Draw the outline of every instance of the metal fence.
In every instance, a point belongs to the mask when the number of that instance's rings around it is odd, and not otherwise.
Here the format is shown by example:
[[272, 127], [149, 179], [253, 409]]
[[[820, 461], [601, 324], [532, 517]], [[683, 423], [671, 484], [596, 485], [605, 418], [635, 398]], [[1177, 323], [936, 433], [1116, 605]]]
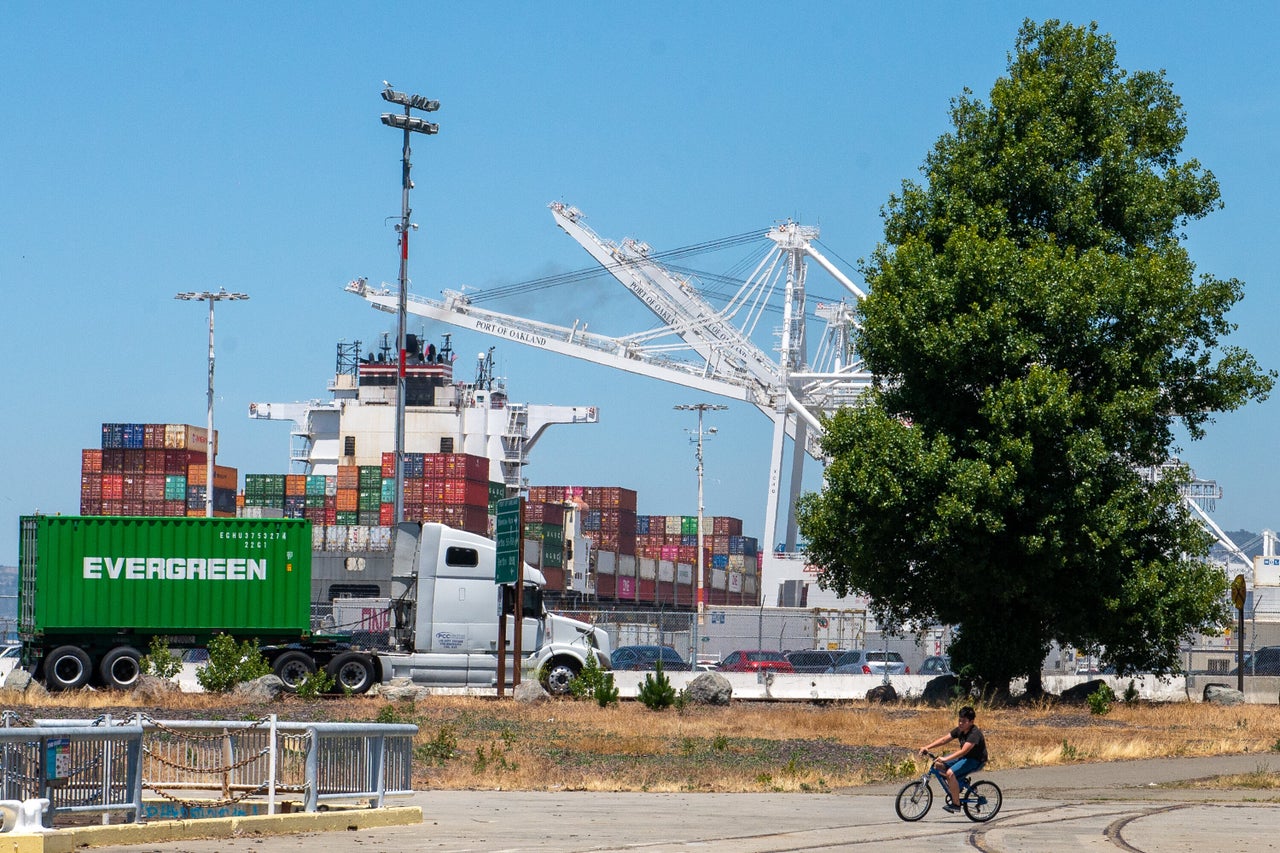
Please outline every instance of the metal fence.
[[[45, 824], [77, 811], [122, 812], [128, 820], [139, 821], [143, 814], [142, 791], [187, 811], [234, 806], [252, 797], [264, 799], [267, 813], [275, 813], [281, 794], [300, 796], [307, 812], [333, 801], [363, 801], [380, 808], [387, 798], [412, 794], [412, 748], [417, 726], [401, 724], [281, 723], [273, 716], [254, 721], [156, 720], [142, 714], [121, 722], [107, 716], [93, 720], [21, 720], [6, 710], [0, 734], [4, 763], [3, 799], [28, 799], [45, 796], [52, 800]], [[17, 722], [30, 722], [21, 728], [11, 727]]]

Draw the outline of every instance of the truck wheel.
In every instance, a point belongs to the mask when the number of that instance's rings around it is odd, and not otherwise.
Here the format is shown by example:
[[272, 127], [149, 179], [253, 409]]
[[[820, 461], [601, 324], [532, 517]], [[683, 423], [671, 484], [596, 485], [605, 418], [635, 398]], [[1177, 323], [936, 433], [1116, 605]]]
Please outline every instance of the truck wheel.
[[108, 688], [127, 690], [136, 686], [142, 673], [141, 654], [137, 649], [130, 646], [120, 646], [112, 649], [102, 658], [98, 670], [102, 681]]
[[51, 690], [68, 690], [77, 689], [87, 684], [92, 672], [91, 661], [87, 653], [79, 647], [68, 645], [56, 648], [49, 654], [44, 663], [44, 670], [46, 685]]
[[294, 650], [285, 652], [277, 657], [272, 664], [273, 673], [284, 683], [284, 688], [290, 692], [296, 692], [297, 688], [307, 677], [316, 672], [317, 667], [313, 659], [304, 652]]
[[339, 693], [348, 692], [355, 694], [364, 694], [371, 688], [376, 679], [374, 664], [369, 656], [356, 652], [344, 652], [336, 657], [326, 665], [325, 671], [335, 682], [334, 690]]
[[579, 673], [580, 667], [575, 661], [569, 660], [557, 659], [548, 664], [544, 686], [551, 695], [563, 696], [569, 694], [569, 684]]

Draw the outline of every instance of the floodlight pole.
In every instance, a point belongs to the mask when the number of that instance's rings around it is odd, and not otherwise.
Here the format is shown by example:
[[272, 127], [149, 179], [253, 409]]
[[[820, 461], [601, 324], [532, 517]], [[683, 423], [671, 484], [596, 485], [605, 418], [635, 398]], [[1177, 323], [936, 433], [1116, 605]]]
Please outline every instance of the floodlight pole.
[[696, 465], [698, 489], [697, 496], [697, 560], [696, 564], [697, 604], [697, 623], [700, 627], [705, 624], [704, 537], [703, 523], [704, 513], [703, 472], [703, 416], [705, 412], [727, 410], [727, 406], [714, 404], [701, 403], [676, 405], [674, 409], [682, 411], [698, 411], [698, 423], [696, 441]]
[[394, 523], [404, 522], [404, 493], [405, 411], [407, 387], [406, 356], [408, 232], [417, 226], [410, 223], [409, 193], [412, 188], [410, 134], [415, 132], [430, 135], [438, 132], [438, 125], [413, 117], [410, 110], [433, 111], [439, 109], [439, 102], [416, 95], [395, 91], [384, 80], [384, 89], [380, 94], [385, 101], [404, 106], [403, 115], [384, 113], [381, 117], [382, 124], [403, 130], [402, 167], [402, 209], [400, 223], [397, 227], [400, 243], [397, 348], [398, 353], [395, 434], [395, 500]]
[[247, 300], [249, 295], [237, 292], [227, 292], [223, 287], [216, 293], [210, 291], [196, 292], [181, 292], [175, 295], [176, 299], [187, 301], [208, 301], [208, 370], [207, 395], [206, 475], [205, 516], [211, 518], [214, 513], [213, 503], [215, 450], [214, 429], [214, 379], [215, 367], [214, 344], [214, 309], [216, 301], [225, 300]]

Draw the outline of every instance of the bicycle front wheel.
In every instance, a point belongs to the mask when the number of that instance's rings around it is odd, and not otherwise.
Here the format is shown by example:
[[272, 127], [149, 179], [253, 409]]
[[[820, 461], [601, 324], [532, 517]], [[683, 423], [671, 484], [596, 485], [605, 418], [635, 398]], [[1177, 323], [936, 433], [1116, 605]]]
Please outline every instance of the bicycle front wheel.
[[977, 822], [987, 822], [996, 816], [1002, 806], [1002, 793], [1000, 789], [995, 783], [983, 780], [973, 784], [963, 801], [964, 812], [970, 820]]
[[920, 820], [930, 809], [933, 797], [931, 788], [925, 780], [917, 780], [906, 785], [901, 789], [896, 799], [895, 808], [898, 815], [902, 820], [914, 822]]

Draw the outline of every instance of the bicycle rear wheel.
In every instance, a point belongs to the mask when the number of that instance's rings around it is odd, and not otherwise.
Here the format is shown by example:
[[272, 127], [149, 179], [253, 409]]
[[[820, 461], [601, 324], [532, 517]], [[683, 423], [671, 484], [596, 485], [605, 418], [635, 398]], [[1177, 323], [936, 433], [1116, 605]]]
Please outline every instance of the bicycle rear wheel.
[[920, 820], [929, 810], [932, 804], [933, 796], [931, 788], [925, 780], [917, 780], [906, 785], [900, 790], [895, 803], [895, 808], [898, 815], [902, 820], [914, 822]]
[[971, 788], [962, 799], [964, 812], [974, 822], [987, 822], [996, 816], [1002, 806], [1002, 793], [1000, 789], [995, 783], [983, 780], [973, 784]]

